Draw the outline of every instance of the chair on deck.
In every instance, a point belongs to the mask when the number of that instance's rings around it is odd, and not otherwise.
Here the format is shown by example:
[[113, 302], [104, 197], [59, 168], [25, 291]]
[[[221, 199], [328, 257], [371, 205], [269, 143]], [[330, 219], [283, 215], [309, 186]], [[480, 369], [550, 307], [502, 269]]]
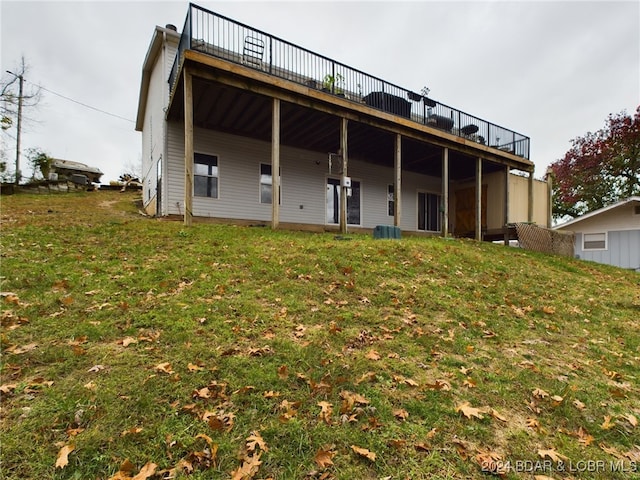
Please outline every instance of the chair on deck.
[[247, 36], [244, 41], [244, 45], [242, 59], [242, 64], [258, 69], [262, 69], [264, 46], [264, 42], [262, 39], [251, 36]]
[[478, 132], [479, 128], [478, 126], [473, 124], [469, 124], [461, 128], [460, 131], [463, 135], [468, 136], [474, 134]]

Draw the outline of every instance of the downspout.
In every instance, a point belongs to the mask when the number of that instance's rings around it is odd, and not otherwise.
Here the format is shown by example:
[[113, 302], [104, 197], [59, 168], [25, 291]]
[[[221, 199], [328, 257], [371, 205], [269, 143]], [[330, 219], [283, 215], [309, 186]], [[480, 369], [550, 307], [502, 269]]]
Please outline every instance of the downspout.
[[[168, 137], [166, 113], [167, 106], [163, 106], [163, 117], [161, 130], [162, 132], [163, 142], [162, 147], [163, 151], [160, 158], [161, 179], [160, 192], [163, 192], [160, 198], [160, 212], [156, 212], [156, 216], [164, 216], [166, 210], [165, 206], [167, 189], [164, 184], [167, 182], [167, 173], [165, 170], [165, 163], [168, 162]], [[166, 49], [167, 39], [166, 28], [163, 32], [162, 55], [162, 60], [163, 74], [166, 73]], [[163, 104], [168, 101], [168, 81], [163, 83]], [[156, 195], [159, 194], [157, 187], [158, 182], [156, 180]]]

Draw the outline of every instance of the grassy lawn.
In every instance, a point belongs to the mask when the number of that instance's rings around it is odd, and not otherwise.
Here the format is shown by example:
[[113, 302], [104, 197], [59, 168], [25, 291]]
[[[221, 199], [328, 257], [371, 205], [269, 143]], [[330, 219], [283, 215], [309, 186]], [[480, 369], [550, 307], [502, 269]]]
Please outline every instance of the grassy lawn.
[[472, 241], [412, 237], [393, 242], [355, 234], [340, 242], [331, 234], [274, 231], [264, 228], [195, 224], [192, 228], [139, 215], [136, 193], [100, 192], [50, 195], [17, 195], [1, 197], [2, 354], [1, 379], [0, 479], [413, 479], [556, 478], [621, 479], [640, 478], [640, 274], [600, 265]]

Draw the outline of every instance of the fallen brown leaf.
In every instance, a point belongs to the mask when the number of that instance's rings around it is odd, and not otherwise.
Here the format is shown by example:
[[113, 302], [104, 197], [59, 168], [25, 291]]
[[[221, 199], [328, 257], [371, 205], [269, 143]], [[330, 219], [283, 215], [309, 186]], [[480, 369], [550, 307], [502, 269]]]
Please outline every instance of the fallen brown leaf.
[[545, 398], [549, 396], [549, 394], [545, 391], [541, 389], [537, 388], [535, 389], [534, 389], [532, 393], [534, 397], [541, 398]]
[[253, 456], [245, 457], [241, 465], [238, 469], [231, 472], [231, 476], [232, 480], [245, 480], [252, 479], [258, 471], [259, 467], [262, 463], [260, 460], [261, 452]]
[[557, 407], [558, 406], [564, 401], [564, 398], [558, 395], [554, 395], [550, 397], [553, 402], [553, 406]]
[[361, 456], [366, 458], [373, 462], [375, 462], [376, 458], [376, 453], [372, 452], [367, 449], [359, 447], [355, 445], [351, 445], [351, 449], [356, 453]]
[[587, 432], [581, 427], [580, 427], [576, 434], [578, 438], [580, 443], [585, 446], [588, 446], [594, 441], [594, 437]]
[[131, 337], [125, 337], [125, 338], [121, 340], [122, 346], [126, 348], [127, 347], [132, 344], [137, 344], [138, 342], [139, 341], [135, 338]]
[[573, 404], [576, 408], [580, 410], [584, 410], [586, 407], [586, 405], [584, 403], [577, 399], [576, 398], [573, 402]]
[[322, 401], [317, 404], [321, 409], [321, 411], [318, 418], [328, 424], [331, 424], [331, 415], [333, 411], [333, 406], [330, 402]]
[[55, 465], [55, 468], [65, 468], [68, 464], [68, 458], [69, 454], [76, 448], [72, 445], [65, 445], [59, 450]]
[[437, 379], [432, 383], [427, 383], [425, 386], [430, 389], [437, 390], [450, 391], [451, 389], [451, 384], [446, 380], [441, 379]]
[[366, 355], [365, 358], [366, 358], [373, 361], [377, 361], [381, 359], [381, 355], [375, 350], [371, 349]]
[[334, 445], [326, 446], [319, 449], [313, 459], [320, 469], [325, 469], [333, 464], [332, 460], [336, 453]]
[[376, 374], [375, 373], [370, 371], [364, 374], [358, 379], [355, 382], [356, 385], [359, 385], [360, 383], [367, 382], [375, 380], [376, 376]]
[[613, 417], [606, 415], [608, 416], [604, 416], [604, 422], [600, 425], [601, 429], [606, 430], [612, 429], [611, 428], [615, 425], [611, 422], [612, 418]]
[[493, 408], [489, 410], [490, 415], [494, 418], [501, 421], [506, 423], [508, 420], [498, 412], [494, 409]]
[[287, 379], [288, 375], [288, 367], [285, 365], [283, 365], [279, 367], [277, 371], [278, 377], [283, 380]]
[[488, 450], [480, 450], [476, 455], [474, 459], [481, 468], [483, 473], [490, 473], [499, 476], [503, 476], [508, 473], [508, 469], [503, 460], [503, 456], [496, 452]]
[[157, 468], [157, 464], [150, 462], [144, 465], [138, 474], [134, 476], [132, 480], [146, 480], [154, 475]]
[[525, 422], [528, 428], [530, 428], [534, 430], [539, 430], [540, 428], [540, 424], [538, 420], [534, 418], [527, 418]]
[[539, 449], [537, 452], [542, 459], [547, 458], [551, 459], [553, 462], [566, 461], [568, 458], [558, 452], [553, 448], [549, 449]]
[[155, 370], [159, 372], [169, 374], [173, 374], [174, 372], [170, 363], [171, 362], [164, 362], [155, 366], [154, 369]]
[[626, 414], [628, 415], [623, 415], [622, 418], [628, 421], [631, 425], [634, 428], [638, 426], [638, 422], [637, 418], [634, 415], [630, 414]]
[[198, 365], [192, 363], [188, 363], [187, 367], [190, 372], [204, 371], [204, 368]]
[[477, 383], [472, 379], [469, 377], [467, 377], [463, 382], [463, 386], [467, 387], [468, 388], [475, 388], [477, 387]]
[[266, 452], [269, 450], [264, 440], [261, 436], [259, 432], [253, 431], [249, 437], [247, 437], [246, 442], [247, 451], [252, 452], [256, 451], [257, 448], [264, 452]]
[[398, 420], [402, 420], [402, 421], [406, 420], [409, 416], [409, 413], [404, 409], [395, 409], [394, 411], [393, 409], [393, 414]]
[[478, 408], [472, 407], [469, 402], [464, 402], [456, 406], [455, 411], [460, 412], [466, 417], [470, 419], [473, 417], [480, 419], [484, 418], [483, 414], [483, 410]]

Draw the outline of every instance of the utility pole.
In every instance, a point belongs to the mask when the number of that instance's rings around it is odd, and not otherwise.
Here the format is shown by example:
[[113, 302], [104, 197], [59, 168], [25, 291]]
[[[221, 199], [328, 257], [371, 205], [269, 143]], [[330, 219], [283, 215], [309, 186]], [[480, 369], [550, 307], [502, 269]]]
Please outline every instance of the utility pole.
[[22, 74], [18, 75], [12, 72], [7, 70], [7, 73], [13, 75], [19, 79], [19, 89], [18, 104], [17, 125], [16, 148], [16, 155], [15, 178], [15, 184], [18, 185], [21, 177], [20, 170], [20, 160], [21, 138], [21, 120], [22, 116], [23, 94], [23, 85], [24, 79]]

